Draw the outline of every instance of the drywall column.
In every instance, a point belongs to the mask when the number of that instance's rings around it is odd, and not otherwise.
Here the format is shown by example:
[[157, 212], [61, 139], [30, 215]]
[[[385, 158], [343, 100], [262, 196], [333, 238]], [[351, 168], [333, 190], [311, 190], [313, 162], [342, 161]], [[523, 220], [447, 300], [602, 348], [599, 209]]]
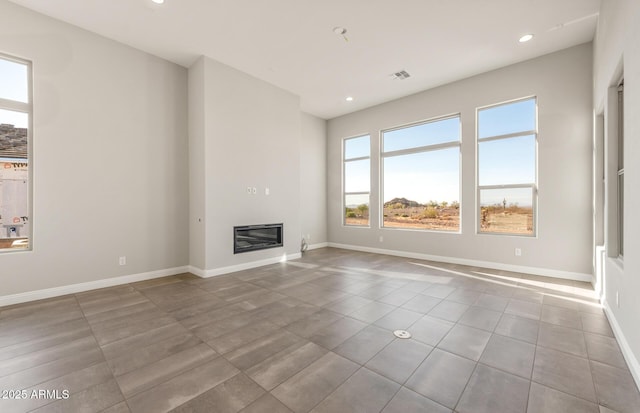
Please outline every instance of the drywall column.
[[301, 154], [300, 159], [300, 181], [301, 189], [300, 203], [301, 225], [302, 234], [311, 248], [325, 246], [327, 241], [326, 174], [326, 121], [302, 112]]
[[[189, 69], [190, 91], [190, 152], [191, 156], [190, 175], [192, 192], [191, 197], [191, 247], [197, 249], [191, 254], [193, 270], [201, 275], [209, 276], [297, 256], [299, 249], [301, 232], [300, 221], [300, 151], [301, 115], [298, 97], [272, 85], [207, 57], [202, 57]], [[272, 223], [284, 223], [284, 247], [233, 255], [233, 226]]]

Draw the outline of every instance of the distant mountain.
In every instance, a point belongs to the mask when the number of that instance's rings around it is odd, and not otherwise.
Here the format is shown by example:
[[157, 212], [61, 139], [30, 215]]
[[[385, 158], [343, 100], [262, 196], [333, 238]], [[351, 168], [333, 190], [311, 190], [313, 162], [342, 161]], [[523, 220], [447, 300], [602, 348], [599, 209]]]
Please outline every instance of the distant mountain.
[[408, 200], [405, 198], [395, 198], [385, 203], [384, 202], [384, 207], [391, 207], [396, 204], [402, 204], [404, 208], [411, 207], [419, 207], [424, 206], [416, 201]]
[[0, 124], [0, 157], [17, 158], [27, 158], [27, 128], [17, 128], [9, 124]]

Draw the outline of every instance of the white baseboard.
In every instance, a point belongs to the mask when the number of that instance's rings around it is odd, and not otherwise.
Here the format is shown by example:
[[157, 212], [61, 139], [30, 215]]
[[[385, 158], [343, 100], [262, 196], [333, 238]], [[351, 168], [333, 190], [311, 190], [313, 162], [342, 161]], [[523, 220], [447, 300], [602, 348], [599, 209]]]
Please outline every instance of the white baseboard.
[[276, 257], [255, 261], [229, 266], [205, 270], [192, 266], [188, 267], [190, 272], [202, 278], [207, 278], [211, 277], [235, 272], [259, 267], [281, 262], [285, 262], [289, 260], [296, 259], [301, 257], [301, 253], [295, 253], [293, 254], [285, 254], [280, 257]]
[[206, 278], [205, 271], [206, 270], [201, 269], [201, 268], [189, 265], [187, 268], [188, 268], [188, 272], [189, 272], [201, 278]]
[[328, 247], [330, 243], [326, 242], [321, 242], [323, 243], [309, 244], [307, 250], [313, 250]]
[[185, 266], [110, 278], [87, 282], [39, 290], [3, 296], [0, 296], [0, 307], [55, 297], [97, 289], [147, 280], [189, 272], [203, 278], [259, 267], [289, 260], [296, 259], [301, 257], [301, 253], [294, 253], [262, 260], [231, 266], [207, 270], [206, 271], [193, 266]]
[[410, 252], [367, 247], [334, 243], [328, 242], [329, 247], [375, 253], [417, 259], [463, 265], [488, 268], [550, 277], [587, 282], [592, 282], [592, 274], [572, 272], [543, 268], [513, 265], [493, 262], [432, 255]]
[[602, 304], [617, 341], [629, 368], [630, 371], [635, 381], [637, 387], [640, 388], [640, 363], [633, 353], [629, 344], [626, 339], [608, 302], [606, 299], [602, 299]]
[[0, 307], [32, 301], [44, 299], [96, 289], [131, 283], [184, 273], [190, 271], [186, 265], [182, 267], [178, 267], [148, 272], [109, 278], [93, 281], [44, 289], [22, 293], [0, 296]]

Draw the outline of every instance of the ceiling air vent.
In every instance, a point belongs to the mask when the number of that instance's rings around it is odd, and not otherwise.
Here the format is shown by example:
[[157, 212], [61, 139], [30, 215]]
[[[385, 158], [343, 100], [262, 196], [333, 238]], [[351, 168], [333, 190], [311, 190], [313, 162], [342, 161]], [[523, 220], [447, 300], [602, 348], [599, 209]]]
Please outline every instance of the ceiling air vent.
[[406, 79], [410, 77], [410, 74], [404, 70], [397, 72], [392, 74], [391, 76], [393, 79], [397, 79], [402, 80]]

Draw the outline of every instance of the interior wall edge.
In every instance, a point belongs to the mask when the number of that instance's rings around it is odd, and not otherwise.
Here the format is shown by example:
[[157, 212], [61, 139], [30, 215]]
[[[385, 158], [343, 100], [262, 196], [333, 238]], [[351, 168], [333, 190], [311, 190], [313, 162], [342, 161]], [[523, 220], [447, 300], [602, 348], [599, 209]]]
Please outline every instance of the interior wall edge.
[[634, 354], [629, 343], [626, 338], [606, 298], [602, 298], [602, 303], [605, 313], [610, 324], [622, 353], [637, 387], [640, 388], [640, 363]]

